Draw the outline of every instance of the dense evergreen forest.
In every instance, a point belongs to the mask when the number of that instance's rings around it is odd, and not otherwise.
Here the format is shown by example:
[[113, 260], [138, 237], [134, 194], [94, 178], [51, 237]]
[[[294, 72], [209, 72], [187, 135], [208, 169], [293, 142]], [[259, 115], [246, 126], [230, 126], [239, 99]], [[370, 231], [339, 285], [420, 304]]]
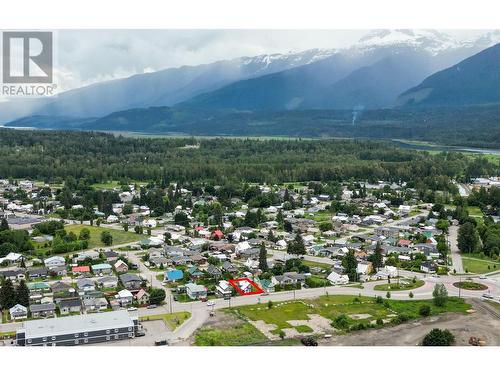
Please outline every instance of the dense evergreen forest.
[[435, 154], [400, 148], [388, 142], [356, 140], [277, 140], [212, 138], [206, 139], [184, 138], [131, 138], [92, 132], [11, 130], [0, 129], [0, 178], [27, 178], [52, 182], [63, 181], [68, 178], [85, 179], [89, 182], [102, 182], [112, 180], [131, 180], [173, 182], [202, 182], [223, 183], [229, 181], [274, 183], [296, 181], [338, 181], [350, 179], [369, 180], [407, 181], [415, 185], [422, 184], [432, 190], [449, 190], [451, 179], [465, 180], [476, 176], [500, 174], [499, 166], [482, 157], [452, 152]]

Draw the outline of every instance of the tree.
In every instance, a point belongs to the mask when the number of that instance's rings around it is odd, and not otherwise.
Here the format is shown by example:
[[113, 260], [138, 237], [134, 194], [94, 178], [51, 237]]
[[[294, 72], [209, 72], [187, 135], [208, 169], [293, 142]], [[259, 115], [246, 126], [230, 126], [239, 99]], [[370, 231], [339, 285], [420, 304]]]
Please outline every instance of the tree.
[[150, 290], [150, 295], [149, 299], [151, 304], [160, 304], [165, 300], [166, 294], [164, 289], [156, 288]]
[[21, 280], [16, 290], [16, 303], [20, 304], [26, 307], [30, 306], [29, 305], [29, 301], [30, 293], [28, 288], [24, 280]]
[[350, 281], [358, 281], [358, 277], [357, 268], [358, 263], [353, 250], [350, 250], [343, 259], [342, 262], [343, 268], [344, 266], [345, 271], [348, 276]]
[[460, 226], [458, 233], [458, 248], [463, 252], [467, 253], [471, 253], [475, 252], [479, 250], [479, 235], [476, 228], [473, 224], [469, 222], [465, 222], [464, 224]]
[[112, 245], [113, 241], [113, 238], [111, 233], [107, 231], [105, 231], [101, 233], [101, 241], [104, 245], [108, 246]]
[[369, 259], [372, 263], [374, 270], [381, 268], [383, 265], [383, 257], [382, 250], [380, 242], [377, 242], [376, 247], [374, 252], [369, 258]]
[[262, 242], [260, 246], [259, 257], [259, 269], [263, 272], [267, 272], [269, 268], [268, 266], [267, 259], [267, 252], [264, 241]]
[[422, 346], [451, 346], [455, 341], [455, 337], [448, 329], [442, 330], [435, 328], [430, 331], [424, 338], [422, 342]]
[[446, 287], [441, 282], [440, 284], [436, 284], [433, 291], [433, 296], [434, 304], [439, 307], [441, 307], [445, 305], [448, 299], [448, 293]]
[[302, 237], [298, 231], [293, 241], [289, 242], [287, 248], [287, 253], [290, 254], [300, 255], [304, 255], [306, 252], [304, 241]]
[[0, 306], [4, 309], [9, 309], [15, 305], [16, 303], [16, 294], [11, 280], [6, 278], [5, 277], [2, 281], [0, 292]]
[[90, 230], [87, 228], [82, 228], [79, 234], [79, 239], [82, 240], [89, 240], [90, 238]]
[[123, 223], [123, 228], [125, 232], [128, 232], [129, 228], [129, 224], [127, 223]]
[[449, 221], [445, 219], [440, 219], [436, 224], [436, 228], [442, 230], [444, 234], [445, 233], [448, 233], [449, 225]]
[[0, 223], [0, 232], [7, 230], [11, 229], [10, 228], [8, 223], [6, 219], [4, 218], [3, 217]]

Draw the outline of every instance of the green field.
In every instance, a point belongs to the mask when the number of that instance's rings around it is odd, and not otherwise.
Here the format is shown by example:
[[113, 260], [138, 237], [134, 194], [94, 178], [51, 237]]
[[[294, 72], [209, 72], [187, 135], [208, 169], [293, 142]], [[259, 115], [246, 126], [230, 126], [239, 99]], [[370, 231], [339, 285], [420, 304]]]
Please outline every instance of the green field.
[[386, 300], [382, 303], [377, 303], [374, 298], [367, 297], [345, 296], [335, 295], [337, 296], [325, 296], [312, 300], [304, 300], [275, 303], [270, 310], [267, 305], [262, 304], [246, 306], [231, 309], [240, 315], [254, 321], [262, 320], [266, 323], [276, 325], [276, 333], [285, 328], [293, 328], [287, 321], [294, 320], [309, 320], [309, 314], [318, 314], [332, 321], [341, 315], [347, 315], [348, 326], [343, 328], [348, 330], [360, 324], [368, 325], [375, 320], [380, 319], [391, 320], [396, 315], [400, 316], [404, 315], [406, 319], [414, 319], [419, 317], [419, 308], [423, 305], [431, 305], [431, 315], [447, 312], [457, 312], [464, 313], [471, 307], [461, 299], [450, 297], [445, 307], [438, 307], [433, 305], [432, 301], [420, 300], [410, 300], [406, 301]]
[[266, 342], [267, 339], [259, 330], [249, 323], [243, 322], [233, 327], [223, 329], [205, 328], [200, 329], [196, 334], [195, 339], [196, 346], [240, 346], [253, 345]]
[[475, 256], [471, 254], [472, 255], [462, 255], [462, 261], [464, 269], [470, 273], [481, 274], [497, 271], [500, 271], [500, 262], [493, 261], [487, 258], [481, 259], [479, 255]]
[[156, 315], [144, 316], [139, 318], [140, 321], [144, 321], [163, 320], [165, 324], [166, 324], [173, 330], [182, 325], [186, 320], [190, 318], [191, 314], [190, 312], [176, 312], [178, 313], [166, 314], [160, 314]]
[[426, 283], [422, 280], [418, 280], [414, 283], [410, 280], [408, 280], [409, 284], [404, 284], [400, 283], [399, 286], [397, 280], [394, 280], [392, 283], [388, 284], [384, 284], [376, 285], [373, 290], [384, 291], [399, 291], [410, 290], [418, 288], [424, 285]]
[[90, 238], [88, 242], [90, 248], [102, 247], [106, 246], [101, 242], [101, 233], [105, 231], [110, 232], [113, 238], [113, 245], [117, 245], [121, 244], [134, 242], [139, 241], [147, 237], [146, 235], [142, 235], [136, 234], [133, 230], [126, 232], [123, 230], [119, 230], [102, 227], [93, 226], [87, 225], [77, 224], [75, 225], [69, 225], [65, 226], [65, 230], [68, 232], [72, 232], [78, 236], [78, 235], [83, 228], [89, 229], [90, 233]]
[[485, 290], [489, 288], [486, 285], [470, 281], [463, 281], [461, 282], [457, 282], [453, 284], [455, 287], [464, 289], [469, 290]]

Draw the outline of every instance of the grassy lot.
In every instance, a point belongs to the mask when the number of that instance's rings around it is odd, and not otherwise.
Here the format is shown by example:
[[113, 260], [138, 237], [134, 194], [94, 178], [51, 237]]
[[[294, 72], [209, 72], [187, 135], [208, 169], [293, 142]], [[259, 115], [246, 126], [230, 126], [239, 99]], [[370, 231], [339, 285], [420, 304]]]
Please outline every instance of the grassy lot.
[[494, 272], [496, 270], [500, 270], [500, 262], [493, 261], [486, 257], [483, 259], [481, 259], [479, 254], [476, 255], [472, 254], [470, 255], [462, 255], [462, 260], [464, 269], [471, 273], [481, 274], [490, 272]]
[[75, 233], [77, 236], [84, 227], [90, 230], [89, 248], [102, 247], [106, 246], [101, 242], [101, 233], [105, 231], [110, 232], [113, 238], [113, 245], [116, 245], [138, 241], [148, 237], [145, 235], [141, 235], [137, 234], [133, 231], [126, 232], [123, 230], [119, 230], [102, 227], [93, 226], [87, 225], [78, 224], [74, 225], [69, 225], [65, 226], [65, 229], [68, 233], [71, 232]]
[[268, 340], [259, 330], [249, 323], [243, 322], [240, 324], [223, 330], [211, 328], [202, 328], [196, 333], [195, 342], [197, 346], [238, 346], [253, 345], [265, 342]]
[[414, 283], [413, 284], [412, 280], [408, 280], [408, 283], [402, 283], [398, 284], [397, 280], [396, 280], [389, 284], [384, 284], [376, 285], [373, 290], [386, 291], [398, 291], [415, 289], [420, 287], [424, 285], [425, 282], [422, 280], [418, 280]]
[[480, 208], [476, 206], [470, 206], [466, 208], [470, 216], [474, 216], [483, 217], [483, 214]]
[[[383, 319], [390, 320], [396, 316], [403, 317], [407, 320], [418, 318], [420, 305], [431, 305], [431, 315], [447, 312], [459, 312], [464, 313], [471, 307], [461, 299], [450, 298], [445, 307], [438, 307], [433, 305], [432, 301], [412, 300], [406, 301], [386, 300], [382, 303], [377, 303], [375, 299], [369, 297], [337, 296], [323, 296], [314, 300], [294, 301], [275, 303], [270, 310], [267, 305], [260, 305], [244, 306], [232, 309], [239, 314], [253, 321], [262, 320], [268, 324], [273, 324], [277, 326], [276, 332], [284, 328], [291, 328], [289, 320], [309, 320], [308, 314], [318, 314], [332, 321], [341, 315], [347, 315], [348, 326], [342, 328], [347, 330], [359, 327], [360, 323], [366, 326], [376, 319]], [[361, 314], [368, 314], [364, 318], [354, 319]]]
[[332, 265], [306, 260], [302, 260], [302, 264], [311, 267], [318, 267], [326, 270], [330, 270], [332, 267]]
[[179, 313], [153, 315], [140, 317], [140, 321], [162, 320], [169, 326], [174, 330], [175, 329], [183, 324], [186, 320], [190, 318], [191, 314], [190, 312], [177, 312]]

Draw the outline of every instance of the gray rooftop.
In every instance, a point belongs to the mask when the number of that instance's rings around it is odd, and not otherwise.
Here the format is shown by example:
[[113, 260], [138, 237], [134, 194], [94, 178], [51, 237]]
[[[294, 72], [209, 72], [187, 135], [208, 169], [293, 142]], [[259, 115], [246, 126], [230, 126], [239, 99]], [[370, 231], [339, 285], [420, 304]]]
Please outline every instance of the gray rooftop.
[[47, 319], [35, 320], [31, 320], [24, 322], [24, 329], [26, 333], [26, 338], [31, 338], [76, 333], [106, 329], [122, 328], [133, 325], [133, 321], [126, 310], [120, 310], [116, 311], [96, 314], [79, 315]]

